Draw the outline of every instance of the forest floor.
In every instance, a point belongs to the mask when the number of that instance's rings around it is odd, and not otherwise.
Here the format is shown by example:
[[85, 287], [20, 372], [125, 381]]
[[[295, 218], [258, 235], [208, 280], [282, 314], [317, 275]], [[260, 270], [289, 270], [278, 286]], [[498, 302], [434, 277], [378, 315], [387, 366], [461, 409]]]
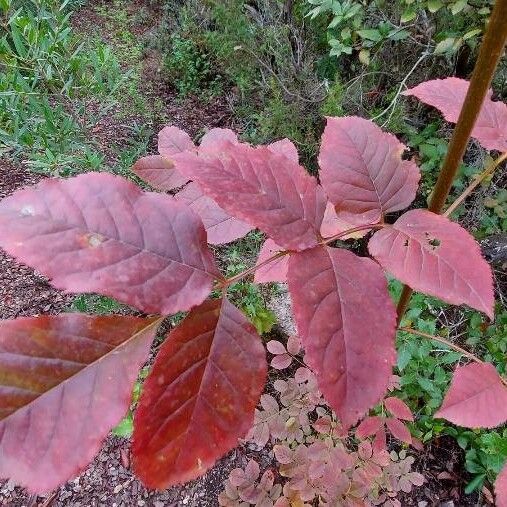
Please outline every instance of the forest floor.
[[[32, 495], [8, 482], [0, 483], [0, 504], [13, 507], [143, 506], [152, 507], [177, 506], [205, 507], [218, 505], [217, 498], [231, 469], [245, 465], [252, 456], [266, 469], [273, 464], [272, 453], [265, 451], [258, 452], [249, 444], [243, 444], [223, 458], [203, 477], [186, 485], [159, 492], [148, 491], [134, 476], [130, 467], [129, 440], [111, 435], [107, 438], [99, 455], [78, 477], [45, 496]], [[160, 77], [160, 55], [154, 50], [145, 52], [135, 64], [139, 66], [139, 94], [142, 100], [150, 106], [139, 113], [131, 114], [128, 103], [119, 104], [118, 109], [98, 118], [88, 134], [106, 155], [105, 162], [112, 167], [116, 163], [123, 147], [129, 147], [130, 133], [135, 125], [141, 123], [150, 124], [153, 134], [148, 145], [153, 153], [157, 129], [168, 122], [186, 130], [193, 137], [213, 127], [234, 127], [234, 118], [223, 95], [205, 102], [195, 97], [180, 98]], [[456, 506], [479, 505], [476, 495], [464, 495], [464, 452], [451, 437], [441, 437], [436, 439], [422, 451], [411, 451], [417, 456], [414, 469], [424, 474], [427, 483], [399, 499], [403, 505], [452, 507]], [[4, 319], [48, 313], [68, 312], [74, 298], [51, 287], [43, 277], [0, 252], [0, 318]], [[107, 2], [90, 2], [73, 17], [74, 28], [84, 37], [101, 35], [108, 43], [115, 44], [114, 35], [108, 24], [111, 20], [101, 15], [99, 7], [107, 6]], [[35, 183], [44, 177], [28, 170], [24, 165], [0, 160], [0, 199], [21, 187]], [[150, 2], [136, 1], [128, 3], [128, 10], [133, 16], [142, 7], [148, 14], [141, 22], [130, 26], [131, 33], [140, 36], [151, 29], [156, 22], [157, 12]]]

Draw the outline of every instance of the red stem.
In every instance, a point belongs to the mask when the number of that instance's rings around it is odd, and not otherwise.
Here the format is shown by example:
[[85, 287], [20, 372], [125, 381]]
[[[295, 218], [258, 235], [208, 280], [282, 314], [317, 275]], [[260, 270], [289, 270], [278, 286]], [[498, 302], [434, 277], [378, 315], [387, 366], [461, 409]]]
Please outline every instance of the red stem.
[[[248, 275], [253, 273], [258, 269], [272, 262], [277, 259], [289, 254], [291, 250], [284, 250], [277, 253], [259, 264], [257, 264], [237, 274], [232, 277], [219, 282], [218, 286], [222, 288], [222, 290]], [[387, 224], [379, 223], [374, 224], [369, 224], [355, 227], [339, 233], [329, 238], [322, 239], [321, 245], [325, 245], [333, 241], [359, 231], [365, 230], [378, 229], [389, 226]]]

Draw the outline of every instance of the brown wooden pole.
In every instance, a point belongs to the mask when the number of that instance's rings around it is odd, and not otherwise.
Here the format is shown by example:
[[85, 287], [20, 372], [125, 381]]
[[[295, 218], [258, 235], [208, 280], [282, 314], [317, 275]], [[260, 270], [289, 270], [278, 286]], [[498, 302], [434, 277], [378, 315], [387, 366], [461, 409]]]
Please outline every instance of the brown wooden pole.
[[[494, 7], [484, 36], [465, 100], [452, 136], [444, 162], [430, 200], [429, 210], [440, 214], [444, 206], [467, 146], [472, 131], [480, 111], [482, 104], [490, 86], [496, 67], [504, 49], [507, 39], [507, 0], [497, 0]], [[399, 324], [407, 307], [413, 290], [405, 285], [399, 300], [397, 310]]]

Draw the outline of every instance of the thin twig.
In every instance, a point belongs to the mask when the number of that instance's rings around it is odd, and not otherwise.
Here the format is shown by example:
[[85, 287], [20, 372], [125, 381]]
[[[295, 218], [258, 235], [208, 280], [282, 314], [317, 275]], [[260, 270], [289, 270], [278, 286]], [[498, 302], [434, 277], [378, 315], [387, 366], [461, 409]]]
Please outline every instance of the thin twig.
[[[447, 340], [444, 338], [433, 335], [428, 334], [417, 330], [405, 327], [399, 327], [398, 330], [406, 332], [429, 339], [435, 341], [439, 342], [456, 351], [460, 353], [464, 356], [475, 362], [481, 364], [486, 363], [472, 353]], [[507, 388], [507, 381], [504, 377], [499, 375], [501, 381]]]
[[[282, 89], [287, 95], [295, 98], [301, 101], [314, 104], [315, 103], [319, 103], [324, 100], [324, 96], [320, 97], [316, 99], [310, 99], [302, 96], [287, 89], [287, 88], [278, 75], [274, 72], [272, 68], [268, 65], [252, 51], [247, 48], [241, 46], [237, 46], [235, 50], [241, 50], [247, 53], [251, 56], [264, 68], [276, 79], [279, 85]], [[321, 82], [311, 93], [313, 96], [318, 90], [324, 86], [324, 82]]]
[[388, 112], [391, 111], [386, 121], [382, 125], [383, 128], [389, 121], [394, 113], [395, 107], [399, 97], [408, 79], [411, 75], [416, 69], [419, 65], [430, 53], [426, 49], [423, 53], [415, 63], [400, 83], [397, 91], [394, 97], [388, 106], [380, 113], [372, 118], [370, 119], [373, 121], [383, 116]]
[[489, 164], [484, 171], [474, 178], [472, 182], [469, 185], [462, 193], [449, 207], [445, 212], [443, 216], [448, 216], [469, 196], [476, 187], [490, 175], [494, 172], [497, 167], [505, 160], [507, 159], [507, 151]]
[[[289, 250], [286, 250], [278, 252], [264, 261], [249, 268], [237, 274], [230, 278], [222, 280], [217, 280], [217, 284], [215, 288], [223, 290], [225, 288], [245, 277], [253, 273], [258, 269], [292, 252]], [[326, 245], [331, 242], [338, 239], [363, 230], [378, 229], [389, 226], [388, 224], [380, 223], [364, 225], [352, 228], [339, 233], [329, 238], [322, 239], [320, 245]]]
[[481, 363], [485, 363], [483, 361], [473, 354], [449, 341], [444, 338], [419, 331], [411, 328], [405, 327], [399, 327], [398, 330], [406, 332], [429, 339], [435, 341], [442, 343], [460, 353], [470, 359], [476, 362]]
[[291, 252], [286, 250], [287, 251], [281, 251], [276, 253], [276, 254], [259, 264], [257, 264], [241, 272], [236, 275], [221, 282], [221, 287], [227, 287], [243, 278], [248, 275], [254, 273], [258, 269], [268, 264], [281, 257], [289, 254]]

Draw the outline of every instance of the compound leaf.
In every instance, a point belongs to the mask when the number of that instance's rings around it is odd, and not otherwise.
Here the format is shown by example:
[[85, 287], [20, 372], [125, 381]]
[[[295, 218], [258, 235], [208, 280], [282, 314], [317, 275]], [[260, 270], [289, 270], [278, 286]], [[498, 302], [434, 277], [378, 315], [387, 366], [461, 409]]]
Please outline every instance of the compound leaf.
[[210, 293], [214, 277], [219, 277], [212, 255], [206, 244], [206, 234], [200, 218], [186, 206], [167, 195], [143, 192], [135, 185], [119, 177], [108, 174], [90, 173], [64, 180], [48, 179], [33, 187], [22, 189], [0, 202], [0, 246], [21, 261], [32, 266], [51, 279], [55, 287], [71, 292], [97, 292], [112, 297], [149, 313], [173, 313], [186, 310], [201, 302]]
[[238, 444], [238, 439], [246, 435], [252, 424], [254, 411], [264, 387], [267, 371], [265, 352], [260, 337], [242, 313], [228, 301], [224, 300], [208, 300], [192, 310], [183, 322], [169, 334], [157, 357], [152, 371], [146, 381], [135, 416], [133, 442], [134, 464], [137, 473], [148, 487], [161, 489], [196, 478], [210, 468], [216, 460]]
[[230, 142], [237, 145], [239, 141], [236, 133], [230, 129], [218, 128], [213, 128], [206, 133], [202, 138], [199, 147], [199, 152], [203, 152], [207, 151], [212, 152], [220, 149], [221, 143], [226, 142], [224, 143]]
[[[285, 255], [259, 268], [255, 272], [254, 279], [255, 283], [283, 282], [287, 282], [288, 256]], [[263, 244], [260, 250], [256, 265], [258, 265], [280, 252], [284, 250], [272, 240], [268, 238]]]
[[158, 133], [158, 152], [164, 157], [170, 159], [174, 154], [186, 151], [193, 151], [196, 149], [195, 145], [189, 135], [184, 131], [174, 126], [166, 126]]
[[243, 237], [254, 228], [250, 225], [238, 219], [227, 214], [214, 200], [202, 193], [197, 183], [191, 182], [183, 189], [175, 195], [176, 199], [180, 200], [192, 208], [201, 218], [207, 233], [207, 237], [208, 243], [217, 245], [227, 243]]
[[439, 410], [435, 413], [435, 417], [441, 417], [457, 425], [472, 428], [491, 428], [507, 422], [507, 388], [502, 382], [501, 378], [493, 365], [489, 363], [471, 363], [456, 368], [450, 387]]
[[368, 416], [361, 421], [356, 430], [356, 438], [363, 439], [376, 434], [384, 425], [384, 418], [377, 416]]
[[[355, 227], [357, 225], [346, 221], [338, 216], [334, 206], [332, 203], [328, 202], [326, 206], [325, 212], [321, 228], [321, 235], [325, 238], [329, 238], [338, 234], [346, 231]], [[355, 239], [363, 237], [368, 233], [368, 230], [361, 230], [341, 237], [340, 240]]]
[[397, 418], [408, 421], [413, 421], [414, 419], [413, 415], [409, 407], [403, 401], [396, 397], [387, 397], [384, 401], [385, 408], [393, 415]]
[[507, 507], [507, 464], [505, 464], [497, 477], [495, 482], [495, 486], [496, 506], [499, 507]]
[[272, 143], [267, 146], [272, 151], [283, 155], [291, 160], [296, 163], [299, 163], [299, 157], [297, 149], [295, 145], [287, 138], [284, 138], [280, 140]]
[[182, 175], [174, 168], [174, 164], [168, 159], [159, 155], [150, 155], [139, 159], [132, 168], [132, 171], [140, 178], [151, 185], [154, 188], [163, 191], [169, 191], [182, 186], [189, 180]]
[[119, 422], [129, 408], [132, 390], [140, 367], [147, 358], [158, 320], [123, 316], [93, 316], [69, 313], [59, 315], [22, 318], [0, 322], [0, 477], [8, 477], [32, 491], [39, 493], [50, 491], [84, 469], [98, 451], [109, 430]]
[[243, 220], [267, 233], [283, 248], [301, 250], [318, 244], [320, 226], [323, 218], [326, 201], [324, 192], [313, 177], [294, 161], [265, 146], [255, 148], [245, 144], [235, 144], [230, 141], [220, 141], [220, 150], [200, 150], [199, 155], [188, 152], [182, 153], [174, 156], [176, 168], [190, 179], [195, 180], [204, 193], [217, 202], [226, 212]]
[[321, 182], [328, 195], [329, 199], [335, 206], [338, 217], [349, 223], [360, 225], [378, 222], [384, 214], [406, 208], [414, 200], [420, 177], [419, 170], [415, 163], [400, 159], [405, 147], [394, 135], [383, 131], [371, 121], [357, 117], [342, 117], [340, 118], [327, 118], [327, 124], [323, 134], [319, 158]]
[[412, 439], [411, 434], [409, 430], [405, 424], [399, 419], [395, 418], [387, 417], [385, 421], [387, 427], [393, 436], [399, 440], [408, 444], [412, 444]]
[[414, 289], [431, 295], [456, 305], [464, 304], [483, 312], [493, 319], [494, 298], [491, 269], [482, 256], [479, 246], [472, 236], [462, 227], [446, 218], [425, 210], [417, 209], [409, 211], [403, 215], [391, 226], [376, 232], [369, 241], [368, 247], [371, 254], [382, 266], [394, 276]]
[[351, 426], [382, 398], [387, 389], [396, 355], [394, 345], [396, 318], [395, 309], [387, 290], [387, 284], [382, 271], [376, 263], [367, 258], [361, 258], [346, 250], [326, 247], [317, 247], [300, 253], [291, 254], [289, 259], [288, 282], [298, 330], [306, 351], [305, 359], [316, 375], [320, 389], [329, 404], [339, 416], [344, 426]]
[[[438, 109], [447, 121], [457, 123], [469, 86], [469, 82], [461, 78], [451, 77], [444, 79], [438, 79], [424, 82], [415, 87], [404, 92], [404, 95], [416, 97], [423, 102]], [[489, 90], [471, 134], [486, 150], [507, 151], [507, 105], [501, 101], [492, 101], [492, 91]]]

